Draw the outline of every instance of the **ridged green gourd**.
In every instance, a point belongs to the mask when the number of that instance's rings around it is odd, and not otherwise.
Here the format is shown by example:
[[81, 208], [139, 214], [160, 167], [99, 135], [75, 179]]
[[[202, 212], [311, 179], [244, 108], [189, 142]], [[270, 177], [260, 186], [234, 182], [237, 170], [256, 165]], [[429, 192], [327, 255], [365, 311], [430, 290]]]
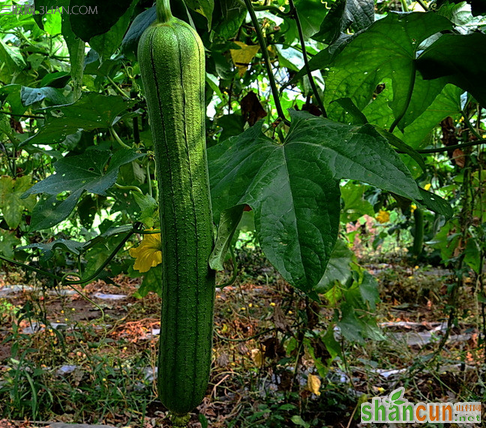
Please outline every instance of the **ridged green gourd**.
[[158, 391], [161, 402], [175, 415], [185, 415], [199, 405], [207, 390], [211, 361], [215, 283], [215, 272], [210, 269], [208, 261], [213, 247], [213, 231], [205, 139], [205, 60], [203, 44], [196, 31], [186, 23], [172, 16], [168, 0], [157, 0], [157, 21], [144, 32], [138, 45], [138, 57], [154, 145], [159, 194], [162, 248], [162, 298], [161, 327], [158, 364]]

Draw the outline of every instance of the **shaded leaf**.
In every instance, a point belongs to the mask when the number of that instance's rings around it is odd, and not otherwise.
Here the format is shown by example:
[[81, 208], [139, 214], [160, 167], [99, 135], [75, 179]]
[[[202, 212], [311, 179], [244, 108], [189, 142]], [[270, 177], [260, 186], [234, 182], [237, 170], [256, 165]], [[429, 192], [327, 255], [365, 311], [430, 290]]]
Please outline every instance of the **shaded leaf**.
[[439, 214], [444, 215], [448, 219], [454, 215], [453, 210], [449, 202], [448, 202], [441, 197], [437, 195], [427, 191], [421, 188], [419, 188], [422, 200], [419, 202], [427, 208]]
[[106, 33], [125, 13], [131, 5], [132, 0], [106, 0], [102, 2], [95, 0], [70, 0], [69, 6], [72, 11], [73, 6], [80, 11], [86, 11], [86, 13], [71, 14], [69, 17], [72, 29], [76, 36], [88, 43], [92, 37]]
[[70, 78], [70, 74], [68, 72], [64, 72], [58, 71], [60, 72], [56, 72], [50, 73], [45, 75], [40, 82], [39, 86], [41, 87], [64, 88], [68, 82]]
[[[303, 32], [305, 38], [309, 38], [318, 32], [321, 24], [328, 11], [325, 5], [319, 0], [295, 0], [294, 3], [298, 13]], [[286, 42], [291, 43], [291, 39]]]
[[[101, 195], [105, 195], [106, 190], [110, 188], [116, 181], [120, 166], [130, 162], [144, 155], [128, 149], [116, 151], [112, 158], [109, 151], [90, 150], [80, 155], [63, 158], [54, 164], [56, 173], [37, 183], [23, 194], [23, 198], [33, 194], [44, 193], [52, 196], [38, 202], [33, 212], [31, 230], [38, 230], [50, 227], [65, 219], [71, 212], [84, 191]], [[57, 199], [57, 195], [66, 191], [71, 193], [67, 198], [61, 201]], [[111, 157], [111, 159], [108, 168], [104, 168]]]
[[91, 195], [87, 194], [89, 195], [85, 195], [77, 205], [77, 211], [82, 226], [87, 229], [91, 228], [96, 215], [98, 211], [98, 206], [97, 199]]
[[0, 63], [2, 66], [0, 69], [0, 80], [3, 82], [7, 82], [12, 81], [12, 76], [18, 75], [23, 69], [26, 65], [22, 55], [19, 48], [14, 46], [9, 46], [0, 39]]
[[317, 293], [326, 293], [331, 288], [332, 288], [337, 281], [344, 285], [351, 277], [352, 273], [350, 266], [351, 262], [355, 259], [354, 254], [343, 240], [338, 240], [332, 253], [324, 275], [317, 285], [315, 289]]
[[20, 93], [22, 102], [24, 106], [28, 106], [41, 101], [45, 99], [49, 101], [53, 104], [66, 104], [73, 100], [63, 95], [63, 90], [51, 87], [45, 87], [35, 88], [27, 87], [23, 86]]
[[67, 218], [75, 207], [78, 200], [83, 195], [83, 189], [71, 193], [66, 199], [60, 200], [59, 201], [56, 195], [47, 196], [45, 195], [39, 200], [33, 209], [31, 218], [30, 231], [35, 231], [49, 228], [59, 223]]
[[252, 126], [259, 120], [267, 116], [267, 114], [260, 102], [257, 96], [253, 91], [249, 91], [246, 96], [242, 99], [240, 103], [242, 114], [245, 120]]
[[105, 191], [115, 183], [120, 166], [140, 157], [145, 155], [137, 153], [133, 150], [129, 149], [123, 149], [116, 152], [112, 158], [109, 167], [105, 170], [105, 166], [112, 155], [107, 151], [91, 150], [77, 156], [65, 157], [54, 164], [56, 173], [37, 183], [23, 195], [26, 196], [33, 194], [44, 193], [52, 195], [56, 195], [65, 191], [76, 191], [80, 189], [93, 193], [101, 195], [106, 195]]
[[476, 32], [468, 35], [450, 34], [444, 34], [424, 51], [417, 60], [417, 65], [418, 69], [426, 79], [436, 79], [442, 77], [446, 77], [447, 81], [456, 85], [469, 92], [484, 107], [486, 107], [486, 88], [484, 84], [486, 80], [486, 67], [484, 58], [486, 58], [486, 35], [482, 33]]
[[240, 134], [244, 131], [245, 119], [241, 115], [237, 114], [231, 114], [229, 115], [224, 115], [217, 119], [217, 125], [223, 128], [220, 137], [220, 142], [221, 142], [231, 137], [236, 136]]
[[80, 255], [86, 243], [72, 240], [60, 239], [47, 243], [35, 243], [24, 246], [18, 249], [30, 249], [34, 248], [39, 249], [47, 256], [45, 257], [50, 257], [55, 249], [60, 249], [68, 252], [75, 255]]
[[376, 303], [380, 302], [378, 284], [375, 278], [367, 271], [363, 271], [363, 278], [360, 284], [359, 288], [362, 299], [370, 304], [371, 309], [376, 309]]
[[98, 52], [102, 58], [107, 59], [113, 54], [120, 45], [129, 26], [133, 11], [139, 0], [133, 0], [130, 6], [126, 11], [110, 29], [110, 30], [100, 35], [92, 37], [90, 40], [90, 46]]
[[204, 16], [208, 22], [208, 28], [210, 29], [212, 25], [212, 18], [214, 6], [214, 0], [185, 0], [185, 2], [188, 7]]
[[364, 29], [370, 26], [374, 21], [374, 15], [375, 13], [373, 0], [337, 0], [332, 3], [331, 8], [321, 25], [319, 33], [312, 37], [318, 40], [324, 41], [328, 44], [332, 43], [343, 33], [350, 27], [356, 32]]
[[341, 186], [341, 196], [344, 202], [344, 206], [341, 212], [341, 220], [345, 223], [354, 222], [364, 215], [374, 216], [374, 209], [370, 202], [363, 197], [367, 187], [359, 183], [348, 182], [345, 186]]
[[23, 142], [23, 144], [31, 143], [34, 144], [53, 144], [61, 142], [69, 135], [76, 133], [78, 129], [91, 130], [99, 128], [109, 128], [113, 123], [116, 117], [130, 107], [132, 103], [127, 101], [120, 96], [107, 96], [95, 93], [84, 93], [82, 97], [74, 103], [63, 106], [50, 107], [46, 109], [47, 118], [45, 123], [36, 134]]
[[0, 229], [0, 253], [8, 258], [13, 258], [15, 254], [15, 247], [21, 244], [21, 240], [15, 236], [15, 231], [9, 231]]
[[215, 12], [213, 18], [214, 18], [216, 27], [214, 30], [216, 34], [220, 36], [224, 40], [228, 40], [233, 38], [243, 23], [247, 14], [245, 4], [238, 0], [225, 0], [223, 1], [219, 1], [219, 10]]
[[243, 214], [244, 206], [240, 205], [221, 212], [216, 241], [214, 247], [209, 259], [209, 264], [212, 269], [219, 271], [224, 271], [224, 265], [225, 257], [237, 228]]
[[340, 329], [343, 336], [348, 340], [352, 342], [356, 342], [362, 344], [364, 343], [364, 338], [361, 332], [365, 332], [365, 323], [359, 319], [356, 315], [356, 309], [353, 304], [345, 303], [340, 306], [342, 317], [337, 323], [337, 325]]
[[129, 28], [123, 39], [121, 43], [121, 48], [123, 52], [130, 52], [137, 56], [138, 43], [141, 36], [145, 29], [149, 27], [156, 19], [156, 10], [155, 5], [136, 16]]
[[12, 229], [16, 229], [22, 221], [22, 215], [25, 210], [30, 211], [32, 210], [36, 202], [35, 196], [32, 196], [26, 199], [22, 199], [22, 195], [32, 186], [32, 176], [25, 176], [15, 179], [9, 176], [2, 176], [0, 179], [0, 210], [1, 208], [6, 224]]

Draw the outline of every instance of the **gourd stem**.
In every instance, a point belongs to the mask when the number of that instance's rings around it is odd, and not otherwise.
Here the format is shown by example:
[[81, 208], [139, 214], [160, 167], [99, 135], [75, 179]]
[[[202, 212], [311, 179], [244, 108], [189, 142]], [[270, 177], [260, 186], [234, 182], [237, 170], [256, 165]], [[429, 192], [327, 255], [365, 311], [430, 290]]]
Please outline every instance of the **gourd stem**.
[[157, 21], [161, 23], [164, 23], [169, 21], [173, 16], [171, 12], [170, 4], [170, 0], [157, 0], [156, 3], [156, 7]]

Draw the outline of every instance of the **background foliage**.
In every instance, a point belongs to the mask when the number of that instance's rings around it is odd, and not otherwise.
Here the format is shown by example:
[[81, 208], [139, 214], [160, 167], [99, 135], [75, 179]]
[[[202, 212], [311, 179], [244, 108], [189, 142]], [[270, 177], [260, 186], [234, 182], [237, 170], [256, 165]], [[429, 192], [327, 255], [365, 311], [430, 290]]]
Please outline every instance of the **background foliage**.
[[[323, 295], [340, 306], [328, 332], [337, 324], [347, 340], [360, 342], [378, 334], [371, 314], [378, 299], [375, 280], [359, 265], [349, 247], [361, 240], [372, 216], [382, 225], [368, 244], [385, 252], [406, 245], [414, 262], [424, 261], [454, 267], [458, 278], [448, 291], [452, 303], [467, 271], [472, 271], [477, 279], [476, 296], [484, 314], [483, 274], [486, 222], [484, 216], [484, 158], [486, 53], [485, 2], [412, 2], [339, 0], [324, 4], [319, 0], [261, 1], [183, 0], [172, 2], [175, 15], [196, 27], [206, 46], [207, 141], [215, 227], [219, 237], [210, 263], [222, 271], [228, 264], [227, 250], [235, 245], [238, 229], [253, 230], [264, 254], [285, 280], [314, 300]], [[0, 254], [5, 267], [15, 262], [45, 278], [47, 286], [85, 284], [99, 277], [107, 281], [122, 272], [134, 277], [142, 275], [129, 253], [147, 229], [157, 230], [159, 222], [152, 142], [136, 54], [138, 38], [156, 17], [151, 1], [67, 1], [37, 0], [32, 3], [2, 1], [0, 44], [0, 131], [1, 147], [0, 211]], [[139, 296], [158, 291], [160, 276], [155, 266], [145, 273]], [[333, 340], [327, 335], [328, 352], [336, 353]], [[73, 5], [87, 13], [73, 13]]]

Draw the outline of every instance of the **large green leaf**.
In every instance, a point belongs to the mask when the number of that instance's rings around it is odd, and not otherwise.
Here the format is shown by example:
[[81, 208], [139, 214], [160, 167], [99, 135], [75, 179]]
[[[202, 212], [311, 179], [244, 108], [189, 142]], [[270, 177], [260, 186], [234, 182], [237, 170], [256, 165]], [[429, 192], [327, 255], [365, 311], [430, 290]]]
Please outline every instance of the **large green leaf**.
[[417, 59], [417, 67], [426, 79], [435, 79], [441, 77], [445, 77], [447, 81], [454, 84], [471, 93], [482, 106], [486, 108], [486, 87], [484, 83], [486, 80], [486, 34], [477, 32], [468, 35], [448, 34], [444, 34], [426, 49], [422, 55]]
[[418, 189], [408, 170], [383, 136], [371, 125], [353, 126], [343, 124], [302, 112], [292, 112], [293, 122], [286, 141], [301, 145], [301, 149], [307, 146], [312, 159], [326, 164], [334, 179], [352, 179], [361, 181], [391, 192], [416, 200], [422, 199]]
[[237, 137], [231, 138], [208, 150], [213, 202], [216, 217], [224, 210], [237, 205], [248, 204], [254, 209], [255, 224], [261, 245], [268, 259], [291, 284], [311, 294], [323, 275], [335, 244], [339, 227], [340, 199], [338, 180], [344, 178], [360, 180], [413, 199], [420, 199], [418, 188], [406, 168], [384, 138], [369, 125], [355, 127], [335, 122], [306, 113], [293, 111], [291, 128], [283, 144], [277, 144], [261, 132], [261, 122]]
[[72, 104], [54, 107], [47, 110], [47, 118], [45, 123], [35, 135], [24, 141], [23, 145], [27, 143], [38, 144], [55, 144], [63, 141], [67, 136], [76, 133], [80, 128], [86, 131], [101, 128], [108, 128], [113, 125], [114, 119], [132, 105], [120, 96], [107, 96], [95, 93], [85, 93], [78, 101]]
[[405, 115], [399, 124], [402, 129], [416, 117], [420, 115], [434, 99], [440, 91], [444, 82], [433, 82], [416, 79], [415, 59], [421, 43], [429, 37], [440, 31], [452, 29], [452, 24], [445, 18], [432, 13], [420, 13], [400, 14], [390, 13], [387, 17], [376, 22], [365, 31], [354, 38], [337, 56], [332, 66], [326, 81], [325, 100], [330, 117], [346, 122], [345, 109], [332, 101], [343, 98], [350, 98], [359, 109], [364, 109], [373, 98], [378, 85], [388, 78], [392, 86], [392, 94], [386, 101], [396, 118], [400, 117], [408, 105], [409, 116]]
[[261, 132], [261, 122], [237, 137], [231, 138], [209, 150], [213, 204], [216, 216], [224, 210], [237, 205], [248, 204], [253, 208], [255, 215], [255, 224], [261, 244], [267, 257], [287, 280], [300, 289], [310, 292], [322, 276], [336, 240], [339, 226], [339, 186], [326, 166], [309, 160], [315, 158], [311, 148], [292, 143], [280, 145], [276, 144]]
[[[116, 182], [120, 166], [128, 163], [144, 155], [128, 149], [118, 150], [112, 157], [109, 151], [90, 150], [81, 155], [64, 158], [54, 164], [56, 173], [36, 184], [24, 193], [23, 197], [35, 194], [43, 193], [51, 196], [43, 199], [36, 205], [33, 215], [34, 220], [31, 226], [32, 231], [51, 227], [66, 218], [74, 208], [78, 200], [85, 191], [105, 196], [107, 190]], [[71, 192], [67, 198], [58, 200], [56, 196], [64, 192]], [[107, 168], [104, 167], [111, 160]]]

